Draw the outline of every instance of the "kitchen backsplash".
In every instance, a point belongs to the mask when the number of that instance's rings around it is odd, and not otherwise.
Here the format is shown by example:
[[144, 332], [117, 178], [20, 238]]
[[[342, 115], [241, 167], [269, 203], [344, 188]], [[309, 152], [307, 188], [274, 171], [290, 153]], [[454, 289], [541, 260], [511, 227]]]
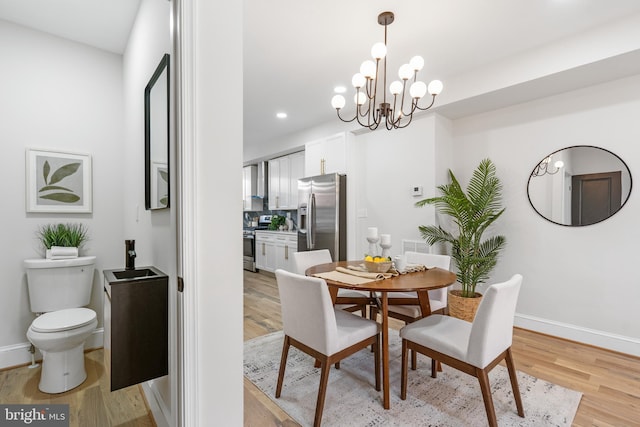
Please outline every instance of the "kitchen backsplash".
[[293, 222], [293, 230], [297, 230], [297, 210], [262, 210], [264, 211], [248, 212], [243, 212], [243, 227], [250, 227], [252, 221], [258, 221], [259, 216], [264, 215], [275, 215], [282, 216], [286, 217], [287, 213], [291, 213], [291, 219]]

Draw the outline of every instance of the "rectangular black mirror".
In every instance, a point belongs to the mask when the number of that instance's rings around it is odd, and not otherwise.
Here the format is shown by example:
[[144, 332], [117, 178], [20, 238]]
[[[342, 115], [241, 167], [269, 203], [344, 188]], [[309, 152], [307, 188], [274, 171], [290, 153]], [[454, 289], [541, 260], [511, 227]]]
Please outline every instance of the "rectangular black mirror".
[[145, 206], [146, 210], [168, 208], [170, 200], [169, 193], [169, 103], [170, 96], [169, 71], [169, 55], [165, 53], [145, 89], [144, 97], [145, 111]]

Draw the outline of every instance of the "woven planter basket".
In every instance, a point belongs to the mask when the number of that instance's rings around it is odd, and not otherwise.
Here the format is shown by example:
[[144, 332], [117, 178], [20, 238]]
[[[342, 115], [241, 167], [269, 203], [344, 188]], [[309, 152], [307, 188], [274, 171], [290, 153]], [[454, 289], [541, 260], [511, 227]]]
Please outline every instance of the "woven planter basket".
[[448, 296], [448, 305], [449, 315], [469, 322], [473, 322], [477, 309], [482, 299], [482, 295], [476, 292], [474, 298], [462, 297], [462, 290], [450, 290]]

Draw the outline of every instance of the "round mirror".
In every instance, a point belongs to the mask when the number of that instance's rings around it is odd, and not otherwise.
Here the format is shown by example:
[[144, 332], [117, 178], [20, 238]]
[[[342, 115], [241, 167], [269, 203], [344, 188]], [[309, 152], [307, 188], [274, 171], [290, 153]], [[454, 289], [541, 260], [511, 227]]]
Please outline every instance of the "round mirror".
[[530, 174], [527, 190], [529, 200], [534, 210], [544, 218], [559, 225], [580, 226], [594, 224], [604, 220], [615, 214], [627, 201], [631, 192], [632, 182], [630, 171], [622, 159], [610, 151], [595, 146], [572, 146], [555, 151], [538, 162]]

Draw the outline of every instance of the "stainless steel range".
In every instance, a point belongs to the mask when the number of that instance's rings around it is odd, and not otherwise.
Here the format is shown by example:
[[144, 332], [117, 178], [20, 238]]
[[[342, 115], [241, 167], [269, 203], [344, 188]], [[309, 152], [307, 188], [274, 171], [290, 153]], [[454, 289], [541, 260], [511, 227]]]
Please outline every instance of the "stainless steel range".
[[249, 271], [256, 272], [255, 261], [255, 230], [266, 230], [271, 222], [272, 215], [261, 215], [259, 218], [258, 226], [254, 227], [245, 227], [243, 230], [243, 268]]

